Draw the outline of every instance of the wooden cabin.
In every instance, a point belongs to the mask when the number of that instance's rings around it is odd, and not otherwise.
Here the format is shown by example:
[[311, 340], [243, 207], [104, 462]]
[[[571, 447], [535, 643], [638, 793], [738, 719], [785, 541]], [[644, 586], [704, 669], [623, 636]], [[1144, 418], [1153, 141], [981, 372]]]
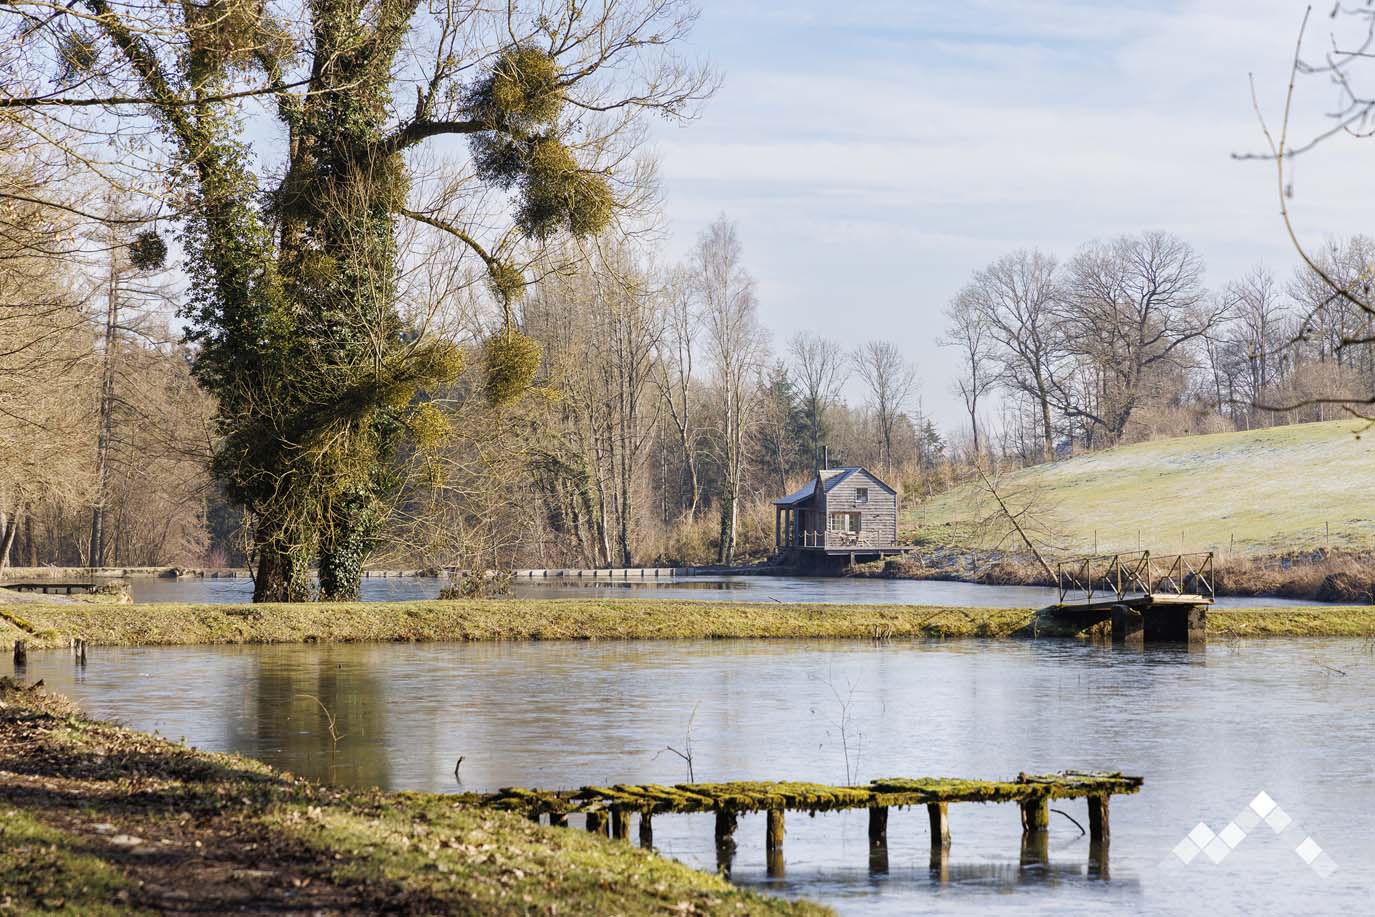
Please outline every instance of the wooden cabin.
[[862, 466], [822, 470], [802, 488], [774, 502], [776, 513], [776, 547], [781, 553], [804, 552], [793, 556], [800, 561], [814, 553], [849, 560], [870, 560], [905, 551], [897, 542], [897, 494], [893, 488]]

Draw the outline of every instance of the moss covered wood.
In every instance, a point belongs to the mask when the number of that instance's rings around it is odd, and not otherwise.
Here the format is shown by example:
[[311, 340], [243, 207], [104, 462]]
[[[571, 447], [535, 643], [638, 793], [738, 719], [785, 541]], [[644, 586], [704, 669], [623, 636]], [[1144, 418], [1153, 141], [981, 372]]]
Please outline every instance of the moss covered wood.
[[623, 811], [651, 814], [720, 812], [741, 813], [793, 810], [816, 812], [969, 802], [992, 803], [1018, 802], [1034, 809], [1053, 799], [1094, 798], [1139, 792], [1143, 778], [1114, 773], [1068, 772], [1042, 775], [1021, 774], [1012, 781], [969, 780], [957, 778], [887, 778], [873, 781], [866, 786], [838, 786], [800, 782], [743, 782], [664, 785], [639, 785], [589, 786], [573, 790], [553, 791], [507, 788], [471, 799], [495, 808], [557, 814]]

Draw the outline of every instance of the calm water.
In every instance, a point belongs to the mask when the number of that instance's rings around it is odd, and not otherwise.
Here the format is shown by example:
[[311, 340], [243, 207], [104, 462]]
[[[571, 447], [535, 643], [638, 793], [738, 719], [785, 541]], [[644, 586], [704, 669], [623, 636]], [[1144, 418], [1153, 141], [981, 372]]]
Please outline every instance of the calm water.
[[[1059, 600], [1054, 588], [1015, 586], [995, 586], [945, 581], [749, 576], [696, 576], [659, 580], [516, 580], [515, 595], [528, 598], [611, 597], [622, 598], [630, 596], [711, 601], [911, 604], [989, 607], [1043, 607]], [[135, 602], [241, 603], [251, 600], [252, 584], [250, 579], [168, 579], [137, 577], [128, 579]], [[366, 601], [434, 599], [448, 580], [431, 577], [364, 578], [361, 597]], [[1220, 606], [1267, 606], [1315, 604], [1274, 598], [1224, 598], [1217, 601]]]
[[[1113, 801], [1110, 879], [1087, 875], [1088, 843], [1068, 820], [1052, 813], [1049, 864], [1020, 867], [1017, 807], [952, 805], [953, 848], [948, 878], [940, 882], [927, 867], [927, 821], [922, 810], [892, 812], [887, 872], [870, 868], [864, 814], [788, 815], [784, 879], [765, 877], [762, 816], [741, 819], [734, 880], [778, 893], [828, 901], [845, 913], [1368, 913], [1375, 859], [1375, 731], [1371, 722], [1375, 658], [1363, 640], [1275, 640], [1207, 648], [1127, 651], [1063, 641], [892, 644], [792, 642], [432, 644], [93, 649], [83, 671], [61, 652], [31, 653], [28, 675], [74, 697], [90, 712], [209, 749], [239, 751], [302, 774], [343, 782], [442, 792], [455, 790], [454, 762], [462, 754], [464, 789], [483, 790], [511, 784], [554, 786], [602, 782], [677, 782], [685, 778], [683, 762], [664, 746], [683, 747], [690, 729], [697, 779], [782, 778], [843, 782], [848, 767], [864, 780], [887, 775], [1012, 776], [1022, 770], [1119, 769], [1147, 778], [1142, 794]], [[1185, 867], [1169, 851], [1201, 820], [1219, 830], [1264, 789], [1337, 861], [1330, 878], [1318, 878], [1285, 841], [1261, 826], [1218, 866], [1202, 858]], [[706, 869], [715, 866], [710, 815], [657, 818], [654, 836], [662, 852]], [[316, 697], [335, 713], [342, 738], [333, 750]], [[847, 761], [838, 724], [845, 711], [852, 753]], [[1084, 822], [1083, 803], [1056, 804]]]

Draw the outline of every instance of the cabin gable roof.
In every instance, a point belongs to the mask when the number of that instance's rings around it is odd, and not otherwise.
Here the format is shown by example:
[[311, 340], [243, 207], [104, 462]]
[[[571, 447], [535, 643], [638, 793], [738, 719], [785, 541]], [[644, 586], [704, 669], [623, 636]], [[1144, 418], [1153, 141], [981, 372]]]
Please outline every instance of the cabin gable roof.
[[776, 507], [795, 507], [806, 503], [818, 496], [818, 483], [822, 494], [828, 493], [839, 484], [857, 475], [882, 489], [890, 495], [896, 497], [896, 491], [863, 466], [852, 466], [843, 468], [823, 469], [802, 487], [792, 493], [773, 502]]

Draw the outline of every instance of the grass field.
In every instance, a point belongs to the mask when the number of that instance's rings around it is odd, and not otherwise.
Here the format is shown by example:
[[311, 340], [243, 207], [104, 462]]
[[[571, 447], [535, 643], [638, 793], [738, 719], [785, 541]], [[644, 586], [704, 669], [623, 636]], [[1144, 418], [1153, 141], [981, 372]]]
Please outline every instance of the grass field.
[[[1342, 420], [1245, 432], [1177, 438], [1125, 446], [1008, 474], [999, 483], [1006, 490], [1038, 488], [1051, 508], [1059, 553], [1100, 552], [1133, 551], [1140, 546], [1159, 554], [1206, 550], [1243, 555], [1278, 554], [1322, 548], [1362, 551], [1375, 549], [1375, 432], [1357, 439], [1364, 423]], [[973, 530], [975, 495], [972, 484], [909, 507], [902, 520], [903, 533], [919, 543], [977, 548], [978, 533]]]

